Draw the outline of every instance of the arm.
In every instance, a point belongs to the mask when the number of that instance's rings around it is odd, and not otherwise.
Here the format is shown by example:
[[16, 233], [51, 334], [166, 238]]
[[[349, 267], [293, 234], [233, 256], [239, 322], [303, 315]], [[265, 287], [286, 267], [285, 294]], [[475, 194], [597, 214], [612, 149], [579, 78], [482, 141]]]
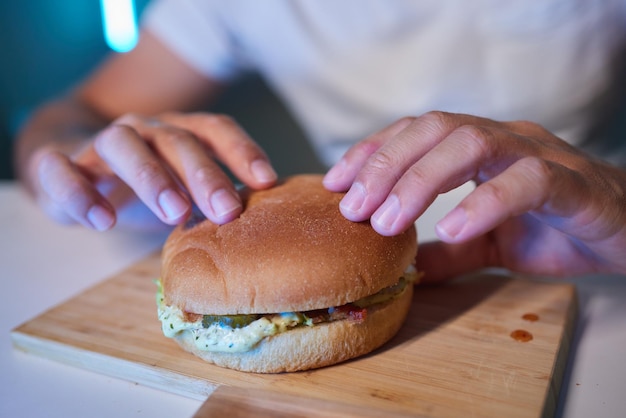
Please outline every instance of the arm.
[[419, 117], [403, 119], [356, 145], [326, 174], [325, 183], [330, 190], [349, 190], [341, 203], [342, 214], [355, 222], [369, 219], [376, 230], [385, 235], [397, 234], [417, 219], [437, 196], [468, 181], [474, 181], [477, 186], [463, 201], [437, 224], [436, 230], [442, 242], [421, 245], [417, 262], [431, 280], [437, 280], [484, 267], [497, 266], [527, 273], [565, 275], [605, 272], [626, 273], [626, 260], [623, 256], [626, 245], [626, 172], [589, 156], [569, 145], [536, 124], [522, 121], [501, 122], [465, 115], [432, 112]]
[[136, 212], [140, 200], [159, 220], [169, 224], [179, 223], [190, 214], [192, 200], [209, 218], [221, 224], [237, 216], [241, 209], [239, 197], [227, 176], [222, 172], [215, 159], [220, 160], [246, 184], [256, 188], [268, 187], [275, 181], [275, 175], [264, 152], [228, 117], [203, 113], [173, 113], [192, 111], [218, 94], [221, 88], [220, 84], [203, 76], [188, 66], [149, 33], [143, 33], [137, 47], [127, 54], [113, 56], [68, 95], [51, 102], [38, 109], [19, 135], [16, 150], [16, 164], [20, 178], [46, 212], [59, 221], [75, 222], [100, 230], [110, 229], [119, 219], [126, 219], [133, 224], [145, 214]]

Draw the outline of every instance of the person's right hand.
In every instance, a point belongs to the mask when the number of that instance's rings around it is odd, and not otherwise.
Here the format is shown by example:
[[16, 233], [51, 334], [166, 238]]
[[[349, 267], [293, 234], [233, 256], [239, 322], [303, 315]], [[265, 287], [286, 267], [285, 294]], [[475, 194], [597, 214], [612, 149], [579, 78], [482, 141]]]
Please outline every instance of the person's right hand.
[[215, 223], [223, 224], [237, 217], [242, 209], [242, 202], [233, 184], [220, 166], [220, 162], [246, 185], [256, 189], [269, 187], [275, 183], [277, 176], [263, 151], [236, 122], [227, 116], [204, 113], [183, 114], [179, 113], [166, 113], [153, 118], [131, 115], [122, 116], [96, 135], [80, 152], [70, 156], [53, 147], [44, 147], [35, 152], [29, 162], [31, 181], [38, 201], [45, 211], [56, 220], [66, 223], [76, 222], [100, 231], [110, 229], [121, 217], [130, 222], [145, 223], [145, 210], [137, 212], [137, 203], [143, 203], [163, 223], [173, 225], [183, 222], [191, 213], [193, 201], [206, 217]]

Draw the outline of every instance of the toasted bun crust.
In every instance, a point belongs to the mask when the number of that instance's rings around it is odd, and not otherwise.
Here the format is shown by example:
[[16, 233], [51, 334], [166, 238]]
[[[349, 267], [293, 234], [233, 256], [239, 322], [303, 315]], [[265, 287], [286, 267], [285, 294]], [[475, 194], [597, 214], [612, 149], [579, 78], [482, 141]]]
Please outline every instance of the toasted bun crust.
[[339, 213], [339, 203], [343, 194], [330, 192], [323, 188], [321, 175], [302, 175], [289, 178], [269, 190], [243, 192], [244, 210], [238, 219], [221, 226], [204, 219], [193, 219], [175, 229], [168, 238], [163, 248], [161, 277], [166, 305], [174, 305], [187, 312], [201, 314], [234, 314], [303, 311], [338, 306], [357, 300], [395, 283], [409, 264], [413, 262], [417, 249], [416, 232], [414, 226], [399, 236], [385, 237], [373, 230], [368, 222], [355, 223], [348, 220]]
[[198, 350], [194, 343], [194, 338], [191, 332], [185, 332], [178, 335], [176, 340], [181, 347], [208, 362], [224, 367], [248, 372], [267, 373], [292, 372], [328, 366], [369, 353], [389, 340], [398, 332], [408, 312], [412, 300], [413, 286], [407, 286], [406, 290], [397, 298], [369, 309], [365, 320], [359, 323], [348, 320], [343, 320], [319, 324], [315, 326], [298, 328], [264, 339], [251, 351], [240, 353], [223, 353]]

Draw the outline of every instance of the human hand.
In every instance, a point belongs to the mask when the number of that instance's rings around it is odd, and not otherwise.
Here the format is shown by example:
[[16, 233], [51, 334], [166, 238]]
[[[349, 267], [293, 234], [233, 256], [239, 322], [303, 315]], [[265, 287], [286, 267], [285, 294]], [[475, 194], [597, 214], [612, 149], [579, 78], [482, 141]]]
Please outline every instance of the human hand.
[[501, 122], [467, 115], [431, 112], [419, 117], [402, 119], [354, 146], [325, 176], [324, 183], [332, 191], [348, 191], [340, 205], [340, 210], [349, 220], [362, 221], [369, 219], [375, 230], [384, 235], [398, 234], [416, 220], [439, 195], [472, 180], [478, 186], [436, 224], [436, 231], [442, 242], [421, 244], [417, 260], [419, 268], [425, 271], [427, 280], [439, 280], [480, 268], [497, 266], [531, 274], [572, 275], [593, 272], [626, 272], [626, 172], [586, 155], [535, 124], [523, 121]]
[[215, 223], [221, 224], [236, 218], [242, 210], [241, 200], [233, 184], [219, 166], [218, 161], [225, 165], [245, 184], [254, 188], [270, 187], [276, 181], [276, 175], [263, 151], [231, 118], [221, 115], [202, 113], [186, 114], [168, 113], [151, 118], [134, 115], [122, 116], [96, 135], [84, 148], [72, 155], [67, 155], [52, 147], [43, 147], [35, 153], [29, 165], [38, 201], [45, 211], [57, 220], [65, 222], [76, 222], [97, 230], [110, 229], [119, 218], [128, 214], [136, 220], [146, 214], [145, 209], [137, 217], [137, 203], [141, 202], [162, 222], [173, 225], [184, 221], [191, 212], [193, 200], [204, 215]]

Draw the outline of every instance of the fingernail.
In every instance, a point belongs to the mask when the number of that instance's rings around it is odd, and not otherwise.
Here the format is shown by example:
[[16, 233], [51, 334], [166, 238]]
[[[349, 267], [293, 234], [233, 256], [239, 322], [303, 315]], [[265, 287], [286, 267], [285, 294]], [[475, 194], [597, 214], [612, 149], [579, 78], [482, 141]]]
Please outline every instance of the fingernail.
[[276, 173], [268, 162], [264, 160], [256, 160], [251, 163], [250, 169], [251, 168], [252, 173], [256, 180], [262, 183], [271, 183], [277, 179], [277, 175]]
[[343, 198], [340, 204], [340, 208], [344, 211], [344, 214], [358, 214], [359, 211], [364, 203], [366, 194], [365, 189], [362, 184], [358, 183], [354, 183], [351, 187], [347, 193]]
[[240, 210], [242, 207], [240, 200], [231, 192], [225, 189], [219, 189], [210, 196], [210, 203], [211, 207], [216, 217], [220, 221], [228, 221], [230, 217], [229, 215]]
[[387, 232], [391, 231], [401, 212], [401, 207], [399, 199], [396, 195], [390, 195], [386, 200], [372, 216], [371, 222], [377, 226], [376, 230], [380, 232], [384, 231]]
[[179, 193], [171, 189], [167, 189], [160, 193], [158, 199], [158, 203], [165, 216], [168, 220], [175, 221], [182, 217], [189, 209], [189, 204]]
[[104, 231], [109, 229], [113, 225], [115, 221], [114, 216], [110, 212], [110, 211], [99, 205], [93, 205], [87, 213], [87, 218], [92, 227], [98, 231]]
[[457, 207], [450, 212], [440, 221], [436, 224], [436, 230], [440, 237], [449, 240], [453, 240], [460, 234], [468, 220], [466, 211], [459, 207]]

